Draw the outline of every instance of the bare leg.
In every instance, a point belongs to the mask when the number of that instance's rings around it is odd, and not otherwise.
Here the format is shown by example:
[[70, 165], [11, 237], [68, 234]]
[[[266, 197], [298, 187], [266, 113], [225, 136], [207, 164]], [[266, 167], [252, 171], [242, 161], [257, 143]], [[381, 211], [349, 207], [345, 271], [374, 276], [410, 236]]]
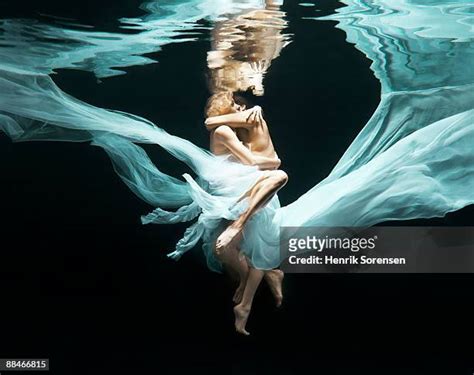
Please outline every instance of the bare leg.
[[239, 250], [236, 246], [228, 249], [224, 254], [220, 254], [218, 258], [229, 271], [233, 275], [237, 276], [238, 286], [234, 294], [233, 298], [233, 302], [237, 304], [241, 302], [247, 279], [249, 268], [247, 263], [245, 259], [239, 255]]
[[269, 286], [272, 293], [275, 299], [276, 306], [279, 307], [281, 306], [283, 300], [282, 285], [284, 275], [283, 271], [277, 269], [266, 271], [264, 276], [266, 281]]
[[253, 268], [250, 268], [242, 300], [239, 304], [234, 307], [235, 321], [235, 327], [237, 332], [246, 335], [250, 334], [246, 329], [246, 325], [250, 312], [254, 296], [257, 289], [264, 275], [264, 271]]
[[[238, 285], [236, 289], [232, 300], [235, 304], [239, 304], [242, 299], [246, 284], [249, 270], [248, 264], [246, 259], [240, 255], [239, 249], [232, 247], [227, 251], [220, 255], [219, 259], [236, 281]], [[264, 278], [269, 286], [271, 292], [275, 299], [276, 306], [280, 307], [283, 301], [282, 286], [284, 275], [283, 271], [276, 269], [274, 270], [269, 270], [264, 272]]]
[[260, 208], [266, 204], [286, 183], [288, 179], [286, 173], [280, 170], [273, 171], [269, 171], [267, 175], [253, 186], [249, 192], [249, 205], [246, 211], [225, 230], [218, 238], [216, 244], [216, 253], [219, 254], [225, 251], [229, 247], [231, 246], [232, 241], [238, 238], [241, 233], [243, 228], [252, 215]]
[[249, 270], [249, 268], [246, 260], [238, 254], [237, 255], [236, 259], [238, 270], [239, 268], [239, 280], [238, 287], [237, 287], [233, 296], [233, 301], [235, 304], [239, 304], [242, 300], [248, 276]]

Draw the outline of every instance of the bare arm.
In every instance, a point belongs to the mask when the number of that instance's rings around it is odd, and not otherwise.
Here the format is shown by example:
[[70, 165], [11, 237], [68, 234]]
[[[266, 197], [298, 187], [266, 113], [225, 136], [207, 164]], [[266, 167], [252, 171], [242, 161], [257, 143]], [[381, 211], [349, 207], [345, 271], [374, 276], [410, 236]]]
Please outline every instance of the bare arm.
[[254, 159], [255, 165], [256, 165], [262, 170], [274, 170], [279, 168], [281, 164], [281, 160], [277, 158], [273, 158], [265, 157], [257, 155], [254, 155]]
[[264, 120], [263, 119], [261, 107], [255, 106], [256, 107], [240, 112], [232, 113], [224, 115], [210, 117], [205, 120], [205, 124], [207, 129], [212, 130], [220, 126], [225, 125], [229, 126], [232, 128], [247, 128], [255, 125]]
[[258, 166], [260, 170], [274, 169], [278, 168], [281, 162], [278, 158], [271, 158], [255, 155], [246, 147], [242, 144], [236, 135], [229, 126], [224, 125], [215, 130], [215, 135], [237, 160], [246, 165], [253, 165]]

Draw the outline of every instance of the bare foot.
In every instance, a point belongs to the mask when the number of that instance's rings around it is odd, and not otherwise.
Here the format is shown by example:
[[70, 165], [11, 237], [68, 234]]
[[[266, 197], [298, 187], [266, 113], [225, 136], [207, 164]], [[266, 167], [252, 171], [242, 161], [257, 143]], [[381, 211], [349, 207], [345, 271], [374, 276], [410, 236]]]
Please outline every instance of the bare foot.
[[241, 302], [246, 284], [244, 283], [240, 283], [235, 292], [233, 297], [233, 301], [235, 304], [239, 304]]
[[278, 269], [265, 272], [265, 278], [275, 299], [277, 307], [280, 307], [283, 301], [282, 284], [284, 276], [284, 272]]
[[235, 222], [230, 225], [221, 233], [216, 242], [216, 247], [215, 247], [217, 255], [221, 255], [229, 246], [232, 242], [242, 231], [242, 227], [240, 224], [236, 224], [236, 222]]
[[249, 316], [250, 310], [250, 308], [246, 308], [239, 304], [234, 307], [235, 323], [235, 328], [237, 332], [247, 336], [251, 334], [245, 329], [245, 327]]

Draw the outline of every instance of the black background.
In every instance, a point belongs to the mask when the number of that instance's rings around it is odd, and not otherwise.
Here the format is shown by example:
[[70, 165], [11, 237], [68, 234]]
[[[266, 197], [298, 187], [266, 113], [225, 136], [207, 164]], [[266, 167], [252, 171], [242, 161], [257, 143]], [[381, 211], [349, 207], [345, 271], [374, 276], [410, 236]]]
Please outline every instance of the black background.
[[[251, 337], [241, 337], [233, 332], [232, 287], [224, 276], [207, 271], [198, 250], [176, 262], [165, 258], [184, 230], [184, 226], [141, 226], [138, 218], [152, 209], [132, 194], [115, 174], [103, 150], [83, 144], [39, 143], [12, 144], [3, 134], [0, 138], [2, 217], [0, 264], [0, 357], [50, 357], [52, 374], [179, 374], [183, 373], [230, 374], [471, 374], [474, 369], [471, 353], [473, 276], [465, 275], [286, 275], [284, 308], [276, 310], [268, 290], [264, 287], [258, 292], [248, 327]], [[313, 15], [312, 10], [287, 1], [289, 32], [294, 34], [293, 41], [274, 62], [265, 82], [266, 96], [257, 102], [263, 107], [283, 166], [291, 180], [279, 196], [283, 204], [289, 203], [326, 176], [378, 105], [380, 86], [369, 69], [370, 61], [345, 41], [345, 35], [331, 23], [300, 19], [305, 15]], [[167, 45], [160, 53], [149, 54], [158, 64], [124, 69], [128, 74], [98, 81], [90, 72], [60, 71], [53, 78], [64, 91], [97, 106], [118, 109], [146, 117], [171, 132], [207, 148], [202, 112], [208, 94], [206, 84], [206, 52], [209, 48], [208, 33], [203, 31], [199, 41]], [[65, 2], [49, 1], [35, 2], [0, 2], [0, 17], [44, 18], [42, 14], [70, 17], [103, 30], [117, 30], [119, 17], [143, 15], [136, 0]], [[413, 221], [402, 225], [474, 225], [474, 210], [472, 206], [441, 219]], [[145, 147], [164, 171], [178, 175], [186, 170], [156, 147]], [[320, 1], [317, 6], [324, 15], [342, 5], [334, 1]]]

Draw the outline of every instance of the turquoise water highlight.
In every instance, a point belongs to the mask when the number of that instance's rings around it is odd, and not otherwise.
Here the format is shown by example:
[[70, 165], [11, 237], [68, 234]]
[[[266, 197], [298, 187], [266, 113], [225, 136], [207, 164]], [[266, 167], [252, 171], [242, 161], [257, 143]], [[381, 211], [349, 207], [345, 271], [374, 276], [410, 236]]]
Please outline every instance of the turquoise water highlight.
[[[367, 226], [393, 220], [439, 217], [473, 203], [474, 154], [471, 146], [473, 141], [472, 71], [466, 63], [472, 59], [472, 16], [466, 4], [436, 3], [421, 6], [411, 2], [370, 4], [360, 1], [339, 9], [339, 13], [313, 21], [336, 20], [347, 35], [347, 39], [372, 60], [372, 70], [381, 83], [382, 91], [380, 106], [327, 177], [295, 201], [281, 208], [275, 203], [262, 210], [249, 225], [243, 247], [252, 253], [252, 263], [260, 269], [278, 267], [278, 230], [280, 226]], [[24, 58], [25, 64], [15, 64], [9, 60], [3, 65], [1, 110], [3, 130], [15, 140], [45, 140], [92, 141], [105, 149], [114, 162], [117, 171], [127, 185], [141, 198], [155, 206], [181, 210], [179, 222], [197, 219], [178, 246], [179, 255], [191, 249], [201, 237], [212, 239], [217, 226], [208, 224], [220, 219], [236, 219], [231, 203], [245, 192], [235, 191], [228, 197], [219, 189], [200, 194], [192, 185], [160, 171], [142, 150], [132, 143], [158, 144], [179, 160], [190, 166], [199, 179], [200, 186], [225, 186], [235, 179], [230, 172], [223, 174], [220, 170], [234, 170], [233, 165], [223, 166], [204, 150], [181, 138], [168, 134], [143, 118], [90, 106], [61, 92], [42, 70], [44, 45], [26, 51], [40, 56], [39, 60]], [[98, 58], [99, 63], [93, 65], [96, 75], [110, 74], [117, 61], [125, 66], [150, 62], [139, 57], [143, 46], [158, 48], [169, 43], [177, 29], [185, 30], [183, 40], [188, 41], [189, 26], [200, 20], [225, 23], [259, 5], [239, 2], [216, 8], [214, 2], [185, 2], [157, 8], [158, 14], [131, 22], [140, 30], [153, 29], [152, 39], [146, 30], [133, 35], [129, 43], [111, 33], [82, 34], [86, 45], [74, 48], [75, 54], [67, 53], [47, 64], [68, 68], [87, 62], [86, 69]], [[269, 59], [257, 78], [250, 79], [255, 96], [264, 96], [262, 83], [270, 63]], [[281, 37], [286, 24], [284, 12], [281, 16], [281, 30], [277, 34], [282, 52], [290, 40]], [[161, 213], [158, 222], [166, 223], [171, 214]], [[270, 58], [278, 60], [279, 51]]]

